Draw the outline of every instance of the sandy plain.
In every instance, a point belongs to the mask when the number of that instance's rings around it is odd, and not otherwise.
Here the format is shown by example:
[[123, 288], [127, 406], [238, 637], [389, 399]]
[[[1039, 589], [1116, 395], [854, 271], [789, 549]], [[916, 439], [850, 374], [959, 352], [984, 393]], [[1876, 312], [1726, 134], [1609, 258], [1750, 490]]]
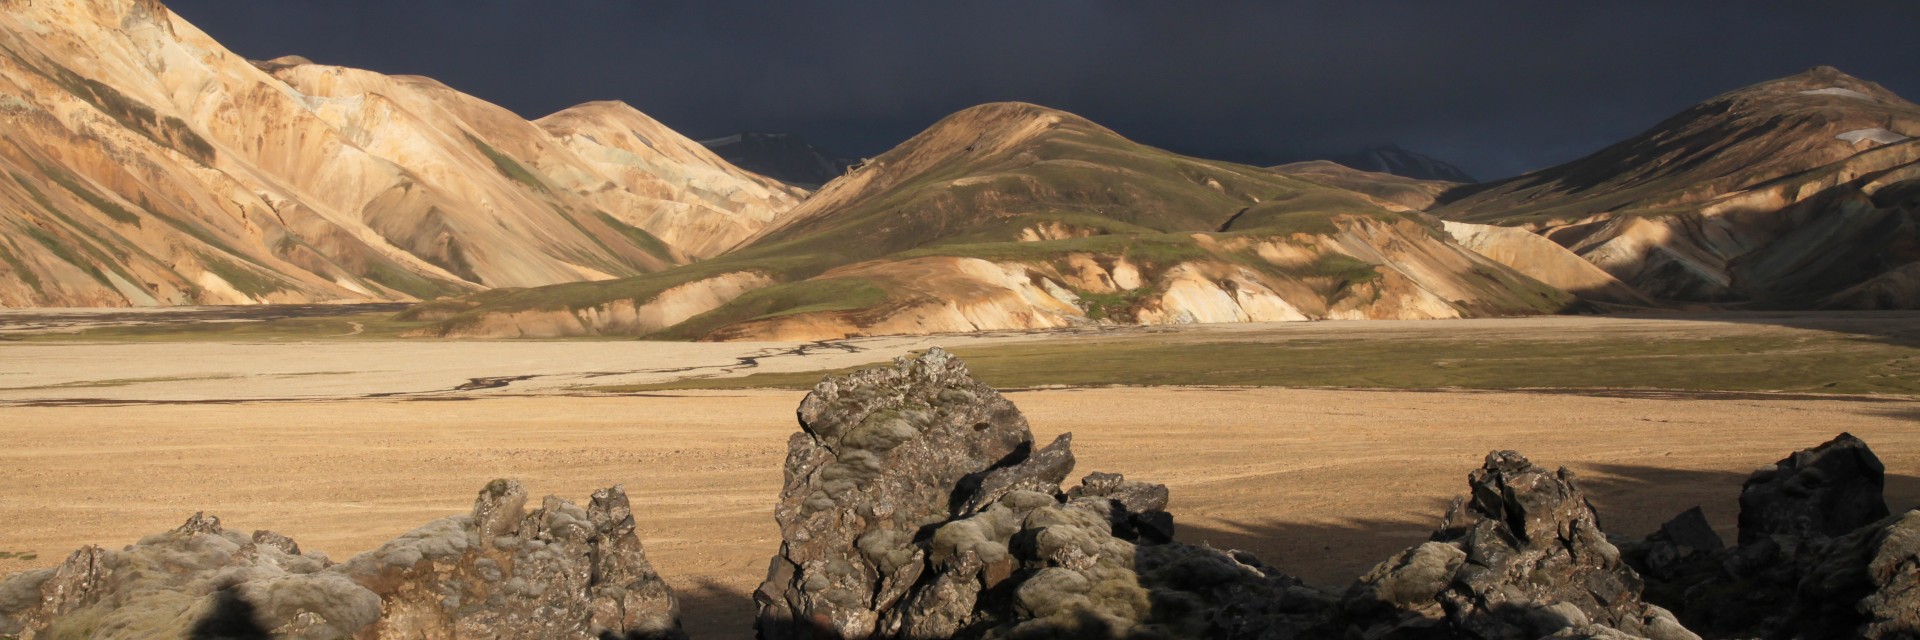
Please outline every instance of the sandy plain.
[[[53, 565], [82, 544], [122, 545], [175, 526], [197, 510], [217, 514], [233, 529], [274, 529], [341, 560], [435, 518], [465, 512], [478, 488], [497, 476], [521, 479], [532, 492], [582, 500], [595, 488], [622, 483], [632, 496], [647, 552], [684, 598], [689, 629], [698, 638], [750, 638], [751, 594], [778, 542], [770, 513], [800, 391], [683, 391], [614, 395], [584, 393], [580, 385], [714, 374], [755, 357], [755, 371], [829, 369], [877, 361], [929, 344], [1032, 340], [1033, 336], [862, 339], [852, 346], [551, 342], [396, 342], [0, 344], [0, 550], [0, 573]], [[1889, 501], [1896, 510], [1920, 505], [1920, 403], [1910, 397], [1723, 394], [1620, 397], [1591, 393], [1172, 387], [1115, 387], [1011, 391], [1042, 441], [1073, 431], [1080, 473], [1105, 470], [1170, 485], [1183, 540], [1243, 549], [1313, 582], [1337, 586], [1426, 534], [1488, 450], [1517, 449], [1542, 464], [1568, 466], [1584, 478], [1610, 531], [1638, 537], [1685, 508], [1700, 504], [1724, 535], [1732, 536], [1739, 483], [1753, 470], [1847, 430], [1871, 442], [1889, 469]], [[1388, 340], [1399, 331], [1566, 331], [1566, 319], [1366, 325]]]

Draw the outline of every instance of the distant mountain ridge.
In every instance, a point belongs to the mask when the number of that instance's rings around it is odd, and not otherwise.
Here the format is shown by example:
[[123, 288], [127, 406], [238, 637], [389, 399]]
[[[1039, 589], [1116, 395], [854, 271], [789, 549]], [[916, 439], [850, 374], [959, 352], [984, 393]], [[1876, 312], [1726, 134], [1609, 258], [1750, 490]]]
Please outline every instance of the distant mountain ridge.
[[1390, 144], [1369, 148], [1355, 153], [1328, 159], [1339, 164], [1364, 171], [1383, 173], [1419, 180], [1428, 180], [1471, 184], [1479, 181], [1472, 175], [1456, 166], [1428, 155], [1404, 149], [1396, 145]]
[[815, 340], [870, 335], [1042, 329], [1106, 323], [1155, 324], [1379, 318], [1420, 319], [1552, 313], [1578, 304], [1572, 289], [1601, 291], [1618, 283], [1555, 245], [1523, 232], [1484, 240], [1489, 247], [1530, 243], [1526, 255], [1561, 254], [1565, 259], [1538, 277], [1460, 244], [1440, 222], [1397, 203], [1280, 171], [1182, 156], [1136, 143], [1077, 115], [1026, 103], [993, 103], [960, 111], [826, 186], [733, 252], [680, 269], [607, 283], [581, 283], [447, 300], [416, 307], [406, 318], [438, 322], [425, 335], [479, 337], [637, 336], [714, 340]]
[[701, 141], [700, 143], [731, 163], [749, 171], [807, 189], [815, 189], [844, 174], [854, 161], [814, 145], [797, 135], [785, 133], [745, 132]]

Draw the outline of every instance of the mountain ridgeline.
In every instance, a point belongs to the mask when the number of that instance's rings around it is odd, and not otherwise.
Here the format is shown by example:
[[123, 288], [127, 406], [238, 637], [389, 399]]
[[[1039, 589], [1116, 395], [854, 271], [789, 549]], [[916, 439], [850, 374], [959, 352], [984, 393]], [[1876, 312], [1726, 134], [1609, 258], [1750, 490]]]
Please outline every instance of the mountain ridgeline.
[[696, 144], [621, 102], [592, 102], [532, 121], [423, 77], [392, 76], [289, 57], [259, 63], [235, 55], [153, 0], [5, 1], [0, 25], [0, 209], [0, 307], [423, 301], [402, 318], [426, 324], [413, 335], [481, 337], [635, 336], [662, 339], [823, 339], [859, 335], [1041, 329], [1086, 325], [1482, 317], [1650, 307], [1920, 309], [1920, 108], [1879, 86], [1826, 67], [1717, 96], [1633, 138], [1568, 164], [1481, 185], [1451, 165], [1389, 146], [1352, 157], [1263, 168], [1189, 157], [1142, 145], [1074, 114], [1023, 103], [986, 104], [951, 115], [886, 153], [856, 165], [787, 134], [743, 134]]
[[680, 269], [618, 281], [491, 293], [422, 305], [409, 317], [440, 322], [429, 333], [453, 336], [528, 336], [629, 335], [691, 339], [821, 339], [851, 335], [1052, 328], [1099, 322], [1176, 323], [1337, 318], [1426, 318], [1551, 313], [1576, 305], [1576, 297], [1458, 244], [1440, 221], [1393, 201], [1266, 169], [1186, 157], [1135, 143], [1078, 116], [1030, 104], [996, 103], [961, 111], [828, 185], [731, 253]]
[[416, 300], [488, 289], [616, 278], [660, 271], [726, 250], [796, 203], [805, 192], [734, 167], [623, 103], [590, 103], [533, 122], [428, 79], [316, 64], [295, 56], [257, 63], [238, 57], [154, 0], [38, 0], [0, 3], [0, 188], [0, 306], [135, 306]]

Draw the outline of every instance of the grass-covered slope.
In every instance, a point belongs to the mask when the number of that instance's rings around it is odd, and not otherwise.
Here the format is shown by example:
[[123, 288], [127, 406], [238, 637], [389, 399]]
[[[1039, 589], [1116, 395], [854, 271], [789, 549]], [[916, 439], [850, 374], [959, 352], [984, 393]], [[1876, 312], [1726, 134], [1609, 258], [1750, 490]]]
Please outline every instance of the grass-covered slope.
[[[1544, 234], [1644, 292], [1668, 300], [1802, 307], [1832, 303], [1836, 293], [1920, 260], [1920, 217], [1909, 194], [1920, 177], [1920, 107], [1873, 83], [1825, 67], [1723, 94], [1682, 112], [1638, 136], [1567, 164], [1493, 183], [1458, 188], [1446, 194], [1435, 213], [1449, 219], [1526, 227]], [[1914, 292], [1892, 291], [1890, 298], [1914, 300]]]
[[[1028, 104], [999, 102], [962, 111], [837, 180], [731, 253], [670, 271], [622, 280], [495, 292], [423, 305], [407, 317], [439, 321], [432, 334], [495, 336], [630, 335], [686, 339], [814, 338], [871, 333], [911, 333], [1056, 327], [1088, 322], [1197, 322], [1358, 317], [1446, 317], [1555, 311], [1569, 304], [1568, 296], [1454, 245], [1433, 220], [1367, 195], [1255, 167], [1191, 158], [1137, 144], [1078, 116]], [[765, 286], [735, 286], [750, 279]]]

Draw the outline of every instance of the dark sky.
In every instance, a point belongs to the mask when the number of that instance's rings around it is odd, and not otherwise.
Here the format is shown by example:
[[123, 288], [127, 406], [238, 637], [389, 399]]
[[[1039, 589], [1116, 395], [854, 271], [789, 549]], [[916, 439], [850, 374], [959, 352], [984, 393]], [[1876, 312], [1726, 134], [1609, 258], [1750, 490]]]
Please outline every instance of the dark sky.
[[590, 99], [622, 99], [696, 139], [745, 130], [793, 132], [848, 155], [875, 155], [951, 112], [983, 102], [1022, 99], [1079, 113], [1142, 142], [1194, 155], [1260, 163], [1325, 156], [1390, 142], [1452, 161], [1485, 179], [1570, 160], [1644, 129], [1685, 106], [1737, 87], [1827, 63], [1912, 97], [1920, 96], [1920, 3], [1913, 0], [1608, 0], [1597, 2], [1550, 0], [1329, 0], [1290, 2], [1081, 0], [830, 0], [746, 2], [712, 0], [168, 0], [173, 9], [243, 55], [261, 59], [296, 53], [324, 63], [427, 76], [534, 118]]

